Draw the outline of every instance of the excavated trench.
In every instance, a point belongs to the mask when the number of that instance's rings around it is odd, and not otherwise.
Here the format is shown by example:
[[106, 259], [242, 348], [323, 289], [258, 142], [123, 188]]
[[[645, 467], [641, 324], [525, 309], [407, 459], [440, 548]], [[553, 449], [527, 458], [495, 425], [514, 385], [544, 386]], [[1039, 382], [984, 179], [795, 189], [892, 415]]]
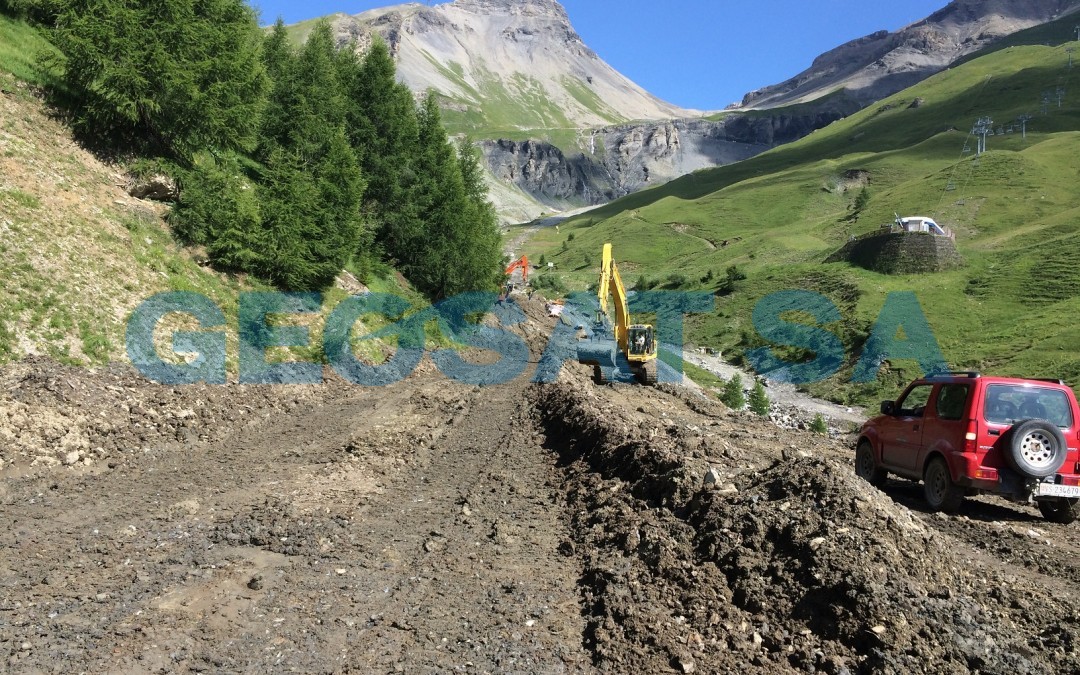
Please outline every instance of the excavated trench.
[[[580, 587], [586, 628], [585, 644], [598, 668], [616, 672], [882, 672], [1071, 672], [1080, 668], [1075, 650], [1080, 621], [1059, 580], [1019, 574], [994, 558], [975, 559], [958, 548], [953, 538], [883, 492], [868, 488], [831, 449], [793, 443], [717, 408], [698, 415], [684, 405], [664, 412], [665, 393], [590, 387], [565, 375], [559, 382], [530, 391], [550, 448], [568, 472], [565, 490], [576, 552], [583, 565]], [[620, 397], [646, 401], [635, 412]]]

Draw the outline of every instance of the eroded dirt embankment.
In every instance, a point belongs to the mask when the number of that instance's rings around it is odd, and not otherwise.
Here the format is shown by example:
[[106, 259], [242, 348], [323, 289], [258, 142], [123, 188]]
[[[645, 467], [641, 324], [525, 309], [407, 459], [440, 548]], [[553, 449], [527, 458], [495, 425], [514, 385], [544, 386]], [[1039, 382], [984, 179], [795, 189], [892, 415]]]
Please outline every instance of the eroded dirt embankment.
[[[615, 672], [737, 672], [989, 672], [1038, 673], [1076, 671], [1080, 666], [1075, 650], [1080, 623], [1069, 584], [990, 557], [978, 559], [936, 522], [950, 519], [923, 516], [860, 481], [848, 466], [847, 451], [804, 434], [788, 434], [727, 411], [663, 405], [671, 396], [654, 393], [655, 403], [632, 404], [651, 397], [639, 391], [590, 388], [572, 376], [532, 392], [553, 448], [569, 466], [566, 491], [577, 553], [583, 560], [582, 586], [587, 622], [586, 640], [597, 666]], [[709, 489], [702, 486], [709, 466], [719, 481]]]

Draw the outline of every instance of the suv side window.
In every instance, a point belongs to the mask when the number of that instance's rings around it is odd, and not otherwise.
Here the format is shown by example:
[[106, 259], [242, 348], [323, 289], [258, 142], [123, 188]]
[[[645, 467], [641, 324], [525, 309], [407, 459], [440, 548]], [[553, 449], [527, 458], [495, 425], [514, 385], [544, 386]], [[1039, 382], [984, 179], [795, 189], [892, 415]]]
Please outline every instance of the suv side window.
[[938, 393], [936, 404], [936, 413], [938, 418], [942, 420], [960, 420], [963, 415], [970, 388], [968, 384], [943, 384]]
[[933, 384], [924, 384], [914, 387], [897, 405], [897, 416], [906, 417], [918, 417], [922, 415], [933, 388]]

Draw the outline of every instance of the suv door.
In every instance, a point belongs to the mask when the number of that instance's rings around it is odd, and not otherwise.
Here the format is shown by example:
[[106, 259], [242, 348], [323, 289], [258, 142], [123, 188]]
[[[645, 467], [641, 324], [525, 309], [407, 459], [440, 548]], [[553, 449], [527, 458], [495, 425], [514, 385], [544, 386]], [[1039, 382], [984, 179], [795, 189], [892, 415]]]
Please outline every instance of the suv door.
[[[964, 444], [964, 437], [967, 431], [967, 419], [966, 414], [971, 387], [968, 383], [943, 383], [938, 389], [932, 403], [924, 414], [921, 447], [914, 468], [921, 468], [929, 452], [936, 447], [943, 452], [962, 451]], [[955, 465], [949, 460], [950, 467]]]
[[894, 414], [883, 420], [880, 431], [882, 442], [882, 464], [904, 475], [918, 477], [917, 466], [923, 433], [923, 418], [925, 409], [930, 400], [935, 385], [931, 382], [913, 385], [895, 405]]

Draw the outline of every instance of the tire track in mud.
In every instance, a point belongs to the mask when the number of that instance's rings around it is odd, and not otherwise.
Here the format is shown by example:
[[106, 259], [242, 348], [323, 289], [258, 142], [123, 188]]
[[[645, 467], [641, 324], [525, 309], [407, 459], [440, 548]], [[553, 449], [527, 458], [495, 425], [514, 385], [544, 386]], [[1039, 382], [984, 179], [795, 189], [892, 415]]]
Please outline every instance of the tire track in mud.
[[520, 385], [485, 389], [439, 442], [437, 451], [430, 464], [403, 477], [365, 514], [364, 525], [373, 535], [393, 535], [373, 555], [365, 585], [373, 602], [364, 608], [370, 623], [349, 649], [348, 662], [375, 671], [442, 672], [475, 668], [482, 672], [556, 673], [579, 671], [588, 662], [581, 645], [581, 614], [577, 591], [578, 566], [558, 549], [570, 536], [562, 520], [557, 487], [560, 474], [549, 454], [542, 449]]
[[164, 446], [127, 456], [110, 471], [38, 473], [7, 483], [2, 496], [7, 521], [0, 533], [0, 652], [12, 670], [265, 672], [269, 670], [391, 672], [442, 672], [465, 669], [487, 672], [565, 673], [589, 668], [583, 645], [577, 562], [559, 551], [569, 538], [558, 490], [562, 475], [532, 421], [522, 383], [480, 390], [422, 374], [391, 388], [349, 391], [343, 398], [311, 405], [292, 415], [271, 415], [208, 444]]

